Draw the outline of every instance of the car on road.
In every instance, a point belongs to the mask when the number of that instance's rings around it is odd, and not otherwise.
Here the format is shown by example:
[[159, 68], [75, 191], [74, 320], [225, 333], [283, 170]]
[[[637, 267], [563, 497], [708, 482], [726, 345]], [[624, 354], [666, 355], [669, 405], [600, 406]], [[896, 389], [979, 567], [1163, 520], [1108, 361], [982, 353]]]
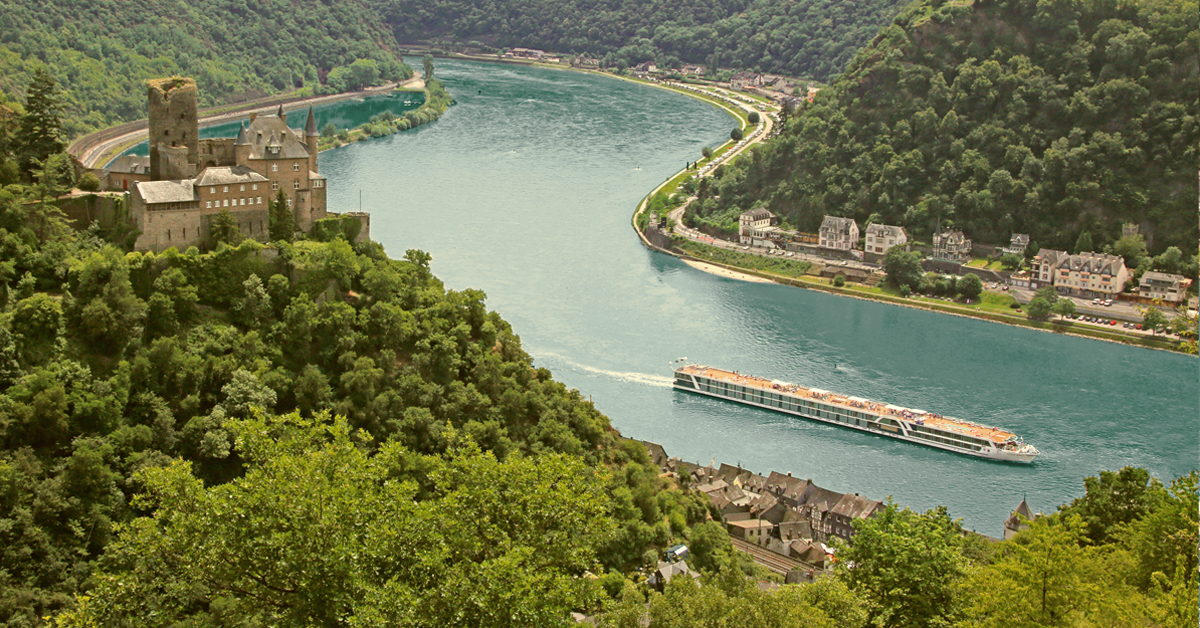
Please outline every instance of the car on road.
[[1113, 304], [1113, 300], [1109, 299], [1104, 301], [1104, 305], [1107, 306], [1111, 307]]

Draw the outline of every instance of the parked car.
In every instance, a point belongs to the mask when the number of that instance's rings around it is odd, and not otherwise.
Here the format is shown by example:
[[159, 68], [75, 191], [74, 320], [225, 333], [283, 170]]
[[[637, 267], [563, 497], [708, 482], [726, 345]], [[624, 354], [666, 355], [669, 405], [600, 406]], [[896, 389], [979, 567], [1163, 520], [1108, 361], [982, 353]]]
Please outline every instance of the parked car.
[[1104, 305], [1109, 307], [1113, 305], [1113, 301], [1110, 299], [1104, 301]]
[[1110, 320], [1108, 325], [1115, 326], [1117, 323], [1118, 322], [1114, 320]]
[[1099, 298], [1095, 298], [1092, 300], [1092, 304], [1097, 305], [1101, 304], [1100, 303], [1100, 299]]

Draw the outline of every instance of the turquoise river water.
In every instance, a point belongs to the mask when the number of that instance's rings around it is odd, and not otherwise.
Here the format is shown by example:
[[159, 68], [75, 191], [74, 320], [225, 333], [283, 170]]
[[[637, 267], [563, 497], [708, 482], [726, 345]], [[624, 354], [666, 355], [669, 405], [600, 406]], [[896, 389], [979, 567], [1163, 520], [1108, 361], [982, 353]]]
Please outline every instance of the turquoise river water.
[[[776, 470], [811, 479], [825, 488], [896, 501], [921, 511], [942, 504], [969, 527], [999, 537], [1003, 520], [1025, 495], [1035, 510], [1049, 511], [1081, 493], [1085, 476], [1138, 464], [1165, 481], [1196, 467], [1200, 451], [1200, 361], [1191, 357], [1051, 334], [769, 284], [718, 278], [643, 247], [628, 224], [638, 200], [679, 168], [728, 136], [733, 119], [709, 104], [642, 85], [579, 73], [496, 64], [438, 61], [436, 71], [458, 103], [433, 125], [321, 154], [321, 170], [328, 178], [331, 210], [371, 211], [373, 236], [395, 257], [412, 247], [432, 253], [434, 272], [453, 289], [477, 288], [487, 292], [489, 305], [512, 323], [535, 362], [592, 399], [624, 435], [662, 443], [670, 454], [694, 461], [738, 464], [761, 473]], [[684, 356], [702, 363], [965, 418], [1010, 429], [1044, 452], [1031, 466], [994, 463], [672, 390], [668, 361]]]

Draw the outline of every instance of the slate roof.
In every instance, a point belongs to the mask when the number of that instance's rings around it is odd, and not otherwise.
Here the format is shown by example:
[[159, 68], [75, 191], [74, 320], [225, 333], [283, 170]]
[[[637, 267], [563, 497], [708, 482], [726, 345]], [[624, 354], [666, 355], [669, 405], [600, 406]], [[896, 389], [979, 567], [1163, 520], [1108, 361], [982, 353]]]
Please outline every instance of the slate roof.
[[773, 214], [765, 208], [761, 207], [749, 210], [740, 215], [743, 216], [755, 221], [768, 219], [773, 217]]
[[819, 230], [826, 232], [836, 232], [845, 234], [849, 234], [852, 228], [856, 226], [856, 222], [851, 218], [832, 216], [826, 215]]
[[866, 235], [869, 237], [900, 237], [904, 232], [903, 227], [880, 224], [876, 223], [872, 223], [866, 227]]
[[832, 514], [851, 519], [865, 518], [871, 515], [876, 509], [882, 505], [880, 501], [868, 499], [855, 494], [846, 493], [831, 510]]
[[1141, 284], [1148, 284], [1159, 285], [1167, 287], [1175, 286], [1186, 280], [1184, 276], [1154, 271], [1146, 271], [1141, 278]]
[[[297, 133], [288, 127], [284, 119], [278, 114], [274, 116], [266, 115], [259, 115], [252, 121], [247, 129], [247, 139], [251, 147], [250, 154], [250, 159], [308, 159], [309, 152], [305, 144], [297, 137]], [[276, 155], [267, 155], [266, 146], [278, 146], [280, 152]]]
[[1030, 238], [1029, 234], [1012, 233], [1010, 240], [1010, 247], [1026, 247], [1030, 242]]
[[1026, 501], [1022, 501], [1005, 522], [1005, 527], [1012, 530], [1017, 530], [1022, 523], [1021, 520], [1022, 516], [1026, 520], [1033, 520], [1034, 516]]
[[310, 106], [307, 117], [305, 127], [305, 131], [306, 135], [319, 135], [314, 115], [313, 108]]
[[193, 184], [193, 180], [189, 179], [182, 180], [171, 180], [140, 182], [135, 184], [138, 193], [146, 204], [152, 204], [174, 202], [183, 202], [198, 201]]
[[1117, 256], [1088, 252], [1068, 256], [1059, 259], [1055, 266], [1057, 270], [1065, 268], [1071, 271], [1116, 275], [1124, 266], [1124, 258]]
[[205, 168], [194, 180], [194, 184], [201, 187], [208, 186], [236, 184], [266, 182], [270, 180], [247, 166], [219, 166]]

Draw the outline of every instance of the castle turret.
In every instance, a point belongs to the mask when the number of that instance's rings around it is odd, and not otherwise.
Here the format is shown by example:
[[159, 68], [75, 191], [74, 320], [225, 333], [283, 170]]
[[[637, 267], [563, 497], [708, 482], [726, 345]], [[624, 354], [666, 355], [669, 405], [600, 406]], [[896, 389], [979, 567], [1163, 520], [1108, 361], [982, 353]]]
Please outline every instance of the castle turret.
[[241, 125], [237, 137], [234, 143], [234, 159], [236, 165], [247, 166], [249, 161], [251, 151], [251, 147], [245, 125]]
[[[147, 81], [150, 161], [152, 180], [174, 180], [186, 178], [194, 174], [195, 164], [199, 163], [198, 94], [194, 79], [182, 77], [170, 78]], [[172, 151], [169, 159], [160, 154], [160, 147], [186, 149], [186, 155], [181, 155], [179, 150]]]
[[305, 129], [306, 143], [310, 154], [309, 163], [309, 169], [313, 172], [319, 172], [317, 163], [318, 149], [320, 136], [315, 119], [313, 108], [310, 106], [306, 122]]
[[277, 116], [286, 124], [286, 114], [281, 103], [278, 108], [277, 112]]

